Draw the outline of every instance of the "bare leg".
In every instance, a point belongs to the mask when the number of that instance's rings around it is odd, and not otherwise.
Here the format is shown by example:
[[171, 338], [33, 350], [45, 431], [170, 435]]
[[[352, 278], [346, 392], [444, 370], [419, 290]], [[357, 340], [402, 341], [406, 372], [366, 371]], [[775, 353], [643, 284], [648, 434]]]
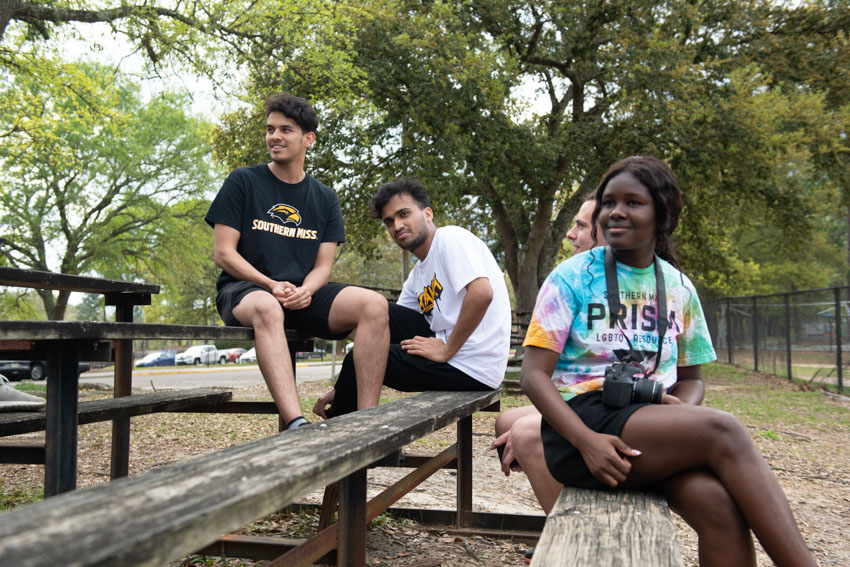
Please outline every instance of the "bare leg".
[[335, 298], [329, 314], [329, 327], [332, 333], [343, 332], [352, 329], [356, 330], [353, 353], [354, 365], [357, 378], [357, 408], [362, 409], [378, 405], [386, 367], [389, 348], [389, 325], [387, 300], [379, 294], [359, 287], [345, 287]]
[[257, 290], [246, 295], [233, 310], [234, 317], [243, 325], [254, 329], [258, 365], [275, 403], [284, 420], [288, 422], [302, 414], [284, 328], [284, 316], [282, 307], [275, 297], [267, 292]]
[[514, 455], [528, 478], [534, 492], [545, 513], [548, 515], [556, 502], [563, 485], [553, 478], [549, 471], [544, 458], [540, 427], [542, 418], [539, 413], [534, 412], [515, 421], [510, 431]]
[[699, 539], [699, 567], [725, 567], [731, 565], [745, 567], [754, 567], [757, 563], [750, 529], [737, 505], [715, 475], [708, 470], [696, 470], [675, 475], [661, 482], [659, 487], [673, 510], [681, 516], [697, 532]]
[[497, 418], [495, 424], [495, 435], [498, 437], [510, 430], [514, 423], [519, 419], [528, 415], [539, 414], [536, 408], [532, 405], [522, 407], [512, 408], [500, 414]]
[[731, 497], [771, 558], [779, 566], [791, 566], [816, 565], [799, 531], [788, 503], [775, 477], [739, 421], [730, 414], [708, 408], [683, 405], [650, 405], [637, 410], [628, 420], [621, 434], [622, 439], [632, 447], [641, 451], [641, 456], [632, 459], [632, 469], [623, 488], [645, 488], [677, 473], [705, 469], [714, 474]]

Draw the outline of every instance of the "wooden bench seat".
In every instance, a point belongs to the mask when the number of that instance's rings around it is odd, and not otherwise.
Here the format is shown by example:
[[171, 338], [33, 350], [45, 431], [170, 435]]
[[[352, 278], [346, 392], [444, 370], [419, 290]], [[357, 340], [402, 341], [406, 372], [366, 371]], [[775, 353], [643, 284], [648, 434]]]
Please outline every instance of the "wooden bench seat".
[[2, 321], [0, 325], [0, 340], [44, 341], [65, 340], [86, 341], [109, 340], [171, 339], [253, 339], [253, 329], [240, 327], [177, 325], [122, 322], [58, 321]]
[[[499, 391], [485, 392], [427, 392], [328, 420], [86, 489], [71, 492], [0, 514], [0, 564], [20, 567], [68, 564], [80, 566], [164, 565], [213, 543], [217, 538], [277, 510], [312, 491], [341, 480], [339, 524], [334, 524], [329, 544], [327, 536], [297, 554], [299, 562], [281, 558], [279, 565], [309, 564], [336, 546], [338, 565], [364, 565], [366, 518], [392, 504], [400, 496], [394, 492], [366, 503], [366, 467], [436, 430], [458, 422], [459, 448], [444, 450], [440, 463], [457, 456], [460, 508], [461, 476], [468, 476], [471, 501], [471, 415], [499, 401]], [[461, 431], [465, 432], [466, 448], [460, 443]]]
[[568, 565], [611, 567], [680, 567], [684, 565], [676, 540], [672, 519], [666, 500], [660, 496], [646, 492], [589, 490], [565, 487], [548, 517], [533, 556], [531, 566]]
[[[159, 392], [80, 402], [78, 406], [78, 425], [168, 411], [184, 411], [201, 406], [226, 402], [232, 398], [232, 391], [206, 388]], [[44, 430], [46, 425], [46, 412], [43, 410], [34, 412], [22, 412], [0, 413], [0, 437]]]
[[[125, 322], [51, 321], [0, 321], [0, 352], [5, 359], [47, 359], [47, 389], [45, 472], [45, 495], [52, 495], [74, 489], [76, 485], [77, 415], [79, 374], [78, 365], [80, 360], [103, 361], [115, 360], [116, 374], [114, 391], [116, 397], [127, 396], [131, 393], [132, 359], [132, 341], [139, 339], [253, 339], [253, 329], [240, 327], [146, 324]], [[112, 478], [126, 476], [128, 469], [130, 428], [128, 418], [122, 416], [113, 422]], [[287, 338], [294, 368], [296, 350], [312, 350], [312, 339], [287, 329]]]

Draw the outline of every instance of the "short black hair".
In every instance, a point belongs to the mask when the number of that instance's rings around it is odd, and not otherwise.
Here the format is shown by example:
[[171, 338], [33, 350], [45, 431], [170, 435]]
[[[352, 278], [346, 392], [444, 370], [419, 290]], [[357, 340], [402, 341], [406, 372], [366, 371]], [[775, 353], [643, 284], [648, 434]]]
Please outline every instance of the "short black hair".
[[277, 94], [267, 97], [264, 104], [264, 108], [266, 117], [273, 112], [278, 112], [291, 119], [296, 122], [304, 134], [311, 132], [316, 132], [318, 125], [318, 118], [316, 112], [306, 99], [293, 95], [287, 92]]
[[370, 202], [370, 215], [376, 219], [381, 219], [384, 206], [396, 195], [402, 193], [410, 195], [417, 203], [420, 209], [424, 209], [430, 206], [426, 191], [425, 185], [417, 179], [408, 177], [400, 177], [392, 181], [382, 184], [375, 193]]

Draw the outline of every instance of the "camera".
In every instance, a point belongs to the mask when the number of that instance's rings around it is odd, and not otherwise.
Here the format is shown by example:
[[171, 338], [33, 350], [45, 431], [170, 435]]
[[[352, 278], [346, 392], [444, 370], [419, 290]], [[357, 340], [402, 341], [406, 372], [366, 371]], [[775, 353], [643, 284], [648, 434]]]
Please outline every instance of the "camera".
[[620, 362], [616, 362], [605, 369], [604, 380], [602, 394], [603, 403], [612, 407], [624, 407], [637, 403], [660, 403], [663, 391], [663, 386], [661, 382], [646, 378], [635, 378], [635, 374], [641, 372], [641, 368]]

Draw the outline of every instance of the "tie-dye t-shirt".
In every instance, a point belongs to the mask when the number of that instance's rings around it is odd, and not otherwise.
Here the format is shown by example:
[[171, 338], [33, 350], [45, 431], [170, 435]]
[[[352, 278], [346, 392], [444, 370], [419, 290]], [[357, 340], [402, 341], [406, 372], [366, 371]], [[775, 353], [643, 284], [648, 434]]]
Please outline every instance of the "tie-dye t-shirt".
[[605, 369], [612, 363], [623, 360], [629, 353], [629, 344], [640, 355], [644, 372], [654, 371], [650, 378], [662, 381], [666, 390], [678, 379], [676, 367], [703, 364], [716, 359], [699, 299], [691, 281], [668, 262], [661, 260], [666, 292], [669, 325], [664, 338], [661, 364], [655, 369], [658, 346], [656, 285], [654, 265], [640, 269], [617, 262], [617, 272], [621, 306], [617, 317], [610, 318], [604, 269], [604, 247], [599, 247], [570, 258], [555, 268], [541, 287], [524, 345], [543, 348], [560, 353], [552, 379], [566, 400], [588, 390], [601, 389]]

